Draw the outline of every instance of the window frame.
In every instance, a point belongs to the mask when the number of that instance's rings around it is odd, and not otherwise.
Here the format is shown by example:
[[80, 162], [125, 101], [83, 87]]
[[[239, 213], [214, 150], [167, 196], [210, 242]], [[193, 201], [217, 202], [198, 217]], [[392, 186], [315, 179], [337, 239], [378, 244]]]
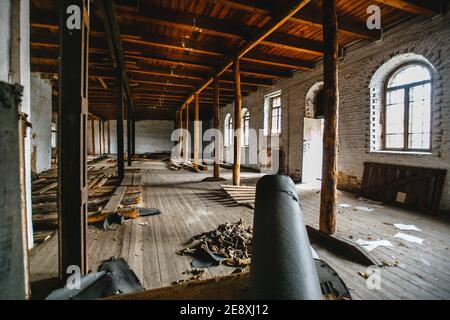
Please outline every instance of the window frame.
[[[432, 152], [433, 124], [433, 108], [434, 86], [434, 73], [432, 68], [427, 64], [421, 61], [412, 61], [400, 65], [390, 72], [385, 79], [383, 87], [383, 103], [382, 110], [383, 114], [382, 119], [382, 150], [388, 151], [407, 152]], [[429, 148], [425, 149], [409, 148], [409, 106], [410, 100], [409, 93], [411, 88], [430, 83], [430, 135]], [[387, 138], [386, 134], [387, 114], [387, 96], [389, 91], [404, 90], [404, 99], [403, 103], [404, 113], [404, 117], [403, 148], [391, 148], [386, 146], [386, 142]], [[388, 85], [393, 76], [400, 70], [406, 67], [416, 65], [421, 66], [427, 69], [430, 75], [430, 80], [425, 80], [388, 88]]]
[[[242, 147], [247, 147], [250, 145], [249, 140], [250, 122], [250, 112], [247, 108], [246, 110], [242, 117], [242, 126], [243, 132]], [[246, 122], [248, 122], [248, 128], [246, 128]]]
[[[281, 121], [282, 114], [282, 110], [281, 95], [277, 95], [270, 98], [269, 102], [270, 104], [270, 134], [271, 136], [276, 135], [281, 135], [282, 127], [282, 119]], [[275, 132], [273, 130], [273, 117], [274, 109], [278, 109], [278, 119], [277, 124], [279, 124], [279, 131]], [[273, 103], [275, 99], [280, 99], [280, 105], [276, 107], [274, 107], [274, 103]]]
[[225, 131], [225, 141], [224, 145], [225, 147], [229, 147], [232, 146], [233, 142], [232, 143], [233, 131], [233, 121], [231, 113], [227, 113], [227, 114], [225, 117], [225, 121], [224, 125]]

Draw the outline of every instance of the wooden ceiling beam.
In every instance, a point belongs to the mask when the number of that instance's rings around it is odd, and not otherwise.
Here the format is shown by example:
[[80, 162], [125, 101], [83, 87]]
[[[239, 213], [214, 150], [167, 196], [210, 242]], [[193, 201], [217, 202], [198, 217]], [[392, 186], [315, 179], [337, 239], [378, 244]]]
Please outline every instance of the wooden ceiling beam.
[[[180, 58], [174, 55], [166, 54], [165, 56], [156, 54], [143, 56], [126, 54], [125, 56], [130, 59], [135, 59], [139, 61], [144, 61], [151, 64], [157, 63], [161, 63], [176, 66], [185, 66], [194, 68], [207, 70], [209, 71], [214, 70], [215, 66], [217, 60], [209, 60], [201, 57], [197, 57], [191, 56]], [[282, 77], [284, 78], [291, 77], [291, 72], [282, 71], [266, 70], [261, 70], [247, 66], [243, 66], [241, 74], [246, 75], [250, 75], [264, 77], [271, 77], [275, 78]]]
[[100, 15], [104, 23], [105, 32], [107, 36], [107, 40], [110, 51], [111, 57], [116, 67], [122, 74], [124, 91], [127, 97], [131, 109], [134, 113], [133, 99], [129, 85], [129, 81], [127, 75], [126, 68], [120, 35], [120, 31], [119, 26], [116, 19], [116, 11], [114, 1], [104, 0], [96, 0], [95, 3], [96, 7], [99, 9]]
[[[346, 19], [340, 18], [338, 16], [339, 26], [338, 32], [343, 35], [349, 36], [361, 39], [376, 40], [381, 39], [381, 30], [372, 30], [368, 29], [366, 25]], [[322, 29], [323, 22], [322, 19], [322, 9], [316, 6], [309, 6], [303, 10], [295, 15], [290, 21], [292, 22], [296, 22], [303, 25], [316, 28], [318, 29]]]
[[212, 84], [215, 77], [219, 77], [228, 69], [233, 65], [234, 61], [242, 57], [266, 39], [285, 23], [294, 15], [310, 2], [310, 0], [302, 0], [294, 2], [296, 3], [285, 10], [284, 10], [276, 17], [270, 20], [250, 41], [245, 42], [239, 47], [234, 56], [230, 57], [202, 86], [197, 87], [195, 91], [187, 98], [180, 108], [182, 111], [193, 99], [194, 95], [199, 93]]
[[[416, 1], [408, 0], [410, 1], [400, 0], [375, 0], [376, 2], [385, 4], [391, 7], [407, 12], [417, 15], [421, 15], [429, 17], [435, 16], [435, 15], [439, 14], [439, 1], [426, 1], [428, 6], [425, 5], [425, 1]], [[430, 3], [434, 4], [434, 6], [429, 6]]]
[[[162, 91], [173, 92], [181, 92], [181, 89], [187, 96], [192, 91], [188, 89], [187, 88], [185, 92], [182, 88], [171, 88], [164, 83], [155, 83], [151, 85], [139, 84], [135, 84], [133, 92], [137, 92], [134, 90], [158, 90], [160, 89], [155, 87], [160, 86]], [[221, 90], [221, 94], [223, 94], [227, 92], [234, 92], [234, 89], [229, 87], [222, 86]], [[213, 92], [213, 88], [211, 87], [207, 87], [201, 92], [207, 94], [211, 92]], [[247, 93], [251, 91], [246, 88], [242, 88], [243, 93]], [[133, 84], [132, 87], [133, 89]]]
[[[132, 89], [134, 94], [160, 94], [164, 93], [159, 90], [157, 90], [149, 88], [145, 88], [139, 89], [134, 88]], [[191, 92], [185, 91], [176, 90], [172, 90], [169, 92], [168, 90], [167, 94], [185, 96]], [[201, 96], [213, 96], [213, 92], [202, 91]], [[221, 96], [226, 96], [233, 97], [234, 95], [225, 91], [226, 92], [221, 92]]]
[[[194, 31], [207, 34], [214, 36], [245, 40], [253, 37], [259, 32], [259, 28], [252, 27], [241, 25], [238, 26], [227, 21], [201, 16], [179, 11], [175, 11], [156, 7], [147, 7], [141, 6], [139, 13], [132, 13], [124, 11], [120, 11], [120, 16], [130, 21], [135, 21], [146, 24], [156, 24], [171, 27], [175, 27], [192, 32]], [[274, 33], [258, 43], [265, 45], [321, 56], [323, 47], [321, 42], [315, 41], [278, 33]]]
[[[193, 73], [181, 71], [177, 71], [172, 74], [168, 70], [167, 72], [157, 71], [151, 71], [147, 70], [129, 70], [129, 73], [133, 74], [133, 73], [141, 75], [158, 76], [162, 81], [167, 80], [176, 83], [185, 83], [186, 79], [191, 80], [196, 80], [201, 81], [206, 79], [209, 75], [203, 74]], [[252, 86], [269, 87], [273, 87], [273, 80], [269, 79], [242, 77], [241, 83], [244, 85]], [[228, 75], [224, 75], [220, 80], [220, 82], [225, 83], [233, 83], [233, 79]], [[188, 81], [188, 83], [192, 83], [192, 81]]]
[[[274, 13], [276, 7], [260, 1], [238, 0], [202, 0], [204, 1], [214, 3], [219, 3], [227, 7], [238, 10], [270, 16]], [[338, 32], [355, 38], [366, 39], [379, 40], [381, 36], [381, 32], [378, 30], [369, 30], [364, 23], [356, 23], [347, 19], [339, 18], [339, 25]], [[289, 19], [289, 22], [292, 22], [313, 27], [318, 29], [322, 29], [322, 16], [321, 9], [316, 6], [309, 4], [306, 8]]]
[[[155, 55], [141, 55], [125, 54], [125, 57], [129, 59], [135, 59], [137, 64], [142, 61], [150, 65], [150, 68], [159, 68], [154, 66], [156, 64], [164, 64], [177, 67], [184, 66], [204, 70], [209, 72], [215, 69], [215, 60], [211, 60], [199, 57], [189, 56], [189, 58], [183, 58], [190, 61], [183, 61], [181, 57], [178, 60], [178, 56], [169, 54], [163, 55], [153, 54]], [[284, 71], [270, 70], [246, 65], [242, 67], [242, 76], [248, 76], [263, 77], [275, 79], [276, 78], [288, 78], [292, 76], [292, 71]], [[40, 47], [33, 49], [31, 54], [33, 59], [41, 62], [54, 60], [53, 61], [54, 66], [58, 64], [58, 53], [55, 47], [50, 47], [46, 48]], [[109, 60], [105, 61], [96, 55], [110, 55], [107, 49], [98, 50], [92, 51], [90, 65], [91, 69], [103, 67], [106, 68], [110, 65]], [[132, 69], [130, 66], [131, 61], [126, 61], [128, 64], [128, 72], [138, 73], [137, 69]], [[142, 70], [146, 71], [146, 66], [142, 64]], [[304, 67], [311, 65], [305, 63]], [[227, 72], [231, 74], [231, 71], [225, 71]]]
[[[217, 49], [217, 45], [213, 45], [205, 43], [195, 44], [190, 44], [188, 40], [186, 42], [165, 37], [144, 35], [141, 39], [123, 37], [123, 41], [129, 43], [134, 43], [151, 47], [159, 47], [168, 48], [184, 52], [190, 52], [218, 57], [224, 57], [231, 53], [226, 51], [226, 50], [222, 48]], [[294, 69], [301, 69], [310, 70], [314, 68], [313, 62], [282, 56], [275, 56], [271, 54], [254, 54], [252, 53], [242, 59], [243, 61], [247, 61], [259, 64], [273, 65], [275, 66]], [[150, 41], [143, 39], [153, 39]]]
[[[130, 83], [158, 85], [169, 87], [195, 88], [197, 85], [191, 81], [176, 81], [176, 83], [173, 79], [170, 81], [162, 81], [159, 79], [154, 79], [148, 80], [147, 77], [145, 78], [132, 78], [130, 79]], [[248, 91], [253, 87], [257, 87], [257, 85], [246, 84], [242, 84], [243, 90], [244, 91]], [[232, 85], [225, 87], [225, 85], [222, 85], [223, 90], [226, 90], [230, 91], [234, 90]], [[223, 83], [227, 84], [231, 82], [225, 82]]]
[[[127, 34], [121, 36], [122, 42], [127, 43], [136, 44], [148, 47], [155, 47], [166, 48], [176, 50], [183, 52], [190, 52], [218, 57], [225, 57], [229, 52], [222, 48], [218, 48], [217, 45], [208, 44], [203, 42], [198, 44], [192, 44], [188, 41], [164, 37], [155, 34], [142, 36], [131, 35], [129, 31]], [[313, 62], [282, 56], [277, 56], [270, 54], [264, 54], [250, 53], [247, 57], [243, 57], [242, 61], [246, 61], [258, 64], [262, 64], [293, 69], [299, 69], [310, 70], [314, 68]], [[49, 48], [58, 48], [57, 39], [39, 36], [39, 38], [33, 37], [34, 39], [31, 43], [32, 46], [39, 46]], [[100, 47], [94, 43], [91, 43], [90, 52], [103, 52], [107, 49]], [[93, 32], [90, 34], [97, 38], [105, 38], [104, 32]], [[131, 50], [125, 50], [125, 53], [131, 53]]]

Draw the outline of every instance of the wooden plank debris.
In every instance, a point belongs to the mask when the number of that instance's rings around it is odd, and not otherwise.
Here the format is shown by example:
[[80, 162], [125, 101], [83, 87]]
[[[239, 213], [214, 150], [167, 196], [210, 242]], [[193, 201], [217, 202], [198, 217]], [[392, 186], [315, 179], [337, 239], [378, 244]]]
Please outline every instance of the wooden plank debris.
[[119, 206], [121, 202], [126, 190], [126, 186], [118, 186], [113, 195], [107, 204], [102, 212], [108, 213], [109, 214], [114, 214]]
[[246, 205], [252, 208], [254, 208], [256, 192], [256, 187], [254, 186], [245, 186], [225, 185], [221, 185], [221, 187], [230, 198], [231, 198], [238, 204]]

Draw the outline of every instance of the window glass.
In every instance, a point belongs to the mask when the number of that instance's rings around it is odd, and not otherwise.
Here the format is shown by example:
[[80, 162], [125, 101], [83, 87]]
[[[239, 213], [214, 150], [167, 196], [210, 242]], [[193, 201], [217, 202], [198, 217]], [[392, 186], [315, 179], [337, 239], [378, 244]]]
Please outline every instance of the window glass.
[[431, 116], [430, 108], [431, 102], [430, 100], [431, 96], [431, 87], [430, 83], [419, 86], [413, 87], [409, 90], [409, 140], [408, 138], [409, 143], [408, 147], [412, 149], [430, 149]]
[[242, 121], [243, 125], [243, 138], [241, 141], [242, 146], [249, 146], [249, 138], [250, 120], [250, 114], [248, 110], [244, 113]]
[[420, 64], [412, 64], [401, 68], [388, 79], [388, 85], [386, 91], [384, 136], [386, 149], [411, 150], [431, 150], [431, 125], [432, 121], [431, 112], [431, 97], [432, 93], [431, 84], [431, 74], [428, 68]]
[[279, 96], [277, 97], [272, 98], [272, 110], [271, 114], [272, 122], [272, 131], [271, 129], [272, 134], [280, 134], [281, 132], [281, 97]]
[[402, 68], [392, 75], [390, 79], [388, 84], [388, 88], [396, 87], [418, 82], [431, 80], [430, 71], [424, 66], [416, 64], [412, 64], [414, 65], [409, 65]]

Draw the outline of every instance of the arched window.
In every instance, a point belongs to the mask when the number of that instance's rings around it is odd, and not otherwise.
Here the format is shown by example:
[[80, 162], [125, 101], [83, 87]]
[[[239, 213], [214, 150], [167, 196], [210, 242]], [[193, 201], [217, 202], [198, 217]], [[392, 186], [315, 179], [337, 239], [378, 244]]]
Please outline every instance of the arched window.
[[404, 65], [398, 68], [386, 79], [385, 86], [385, 93], [383, 139], [385, 150], [422, 151], [429, 151], [431, 148], [432, 107], [431, 103], [432, 91], [432, 75], [430, 69], [424, 63], [417, 62]]
[[242, 116], [242, 122], [243, 134], [243, 138], [241, 141], [242, 146], [249, 146], [249, 140], [250, 120], [250, 113], [248, 109], [243, 109]]
[[224, 132], [225, 146], [230, 146], [232, 145], [233, 137], [233, 120], [230, 113], [228, 113], [225, 118]]

